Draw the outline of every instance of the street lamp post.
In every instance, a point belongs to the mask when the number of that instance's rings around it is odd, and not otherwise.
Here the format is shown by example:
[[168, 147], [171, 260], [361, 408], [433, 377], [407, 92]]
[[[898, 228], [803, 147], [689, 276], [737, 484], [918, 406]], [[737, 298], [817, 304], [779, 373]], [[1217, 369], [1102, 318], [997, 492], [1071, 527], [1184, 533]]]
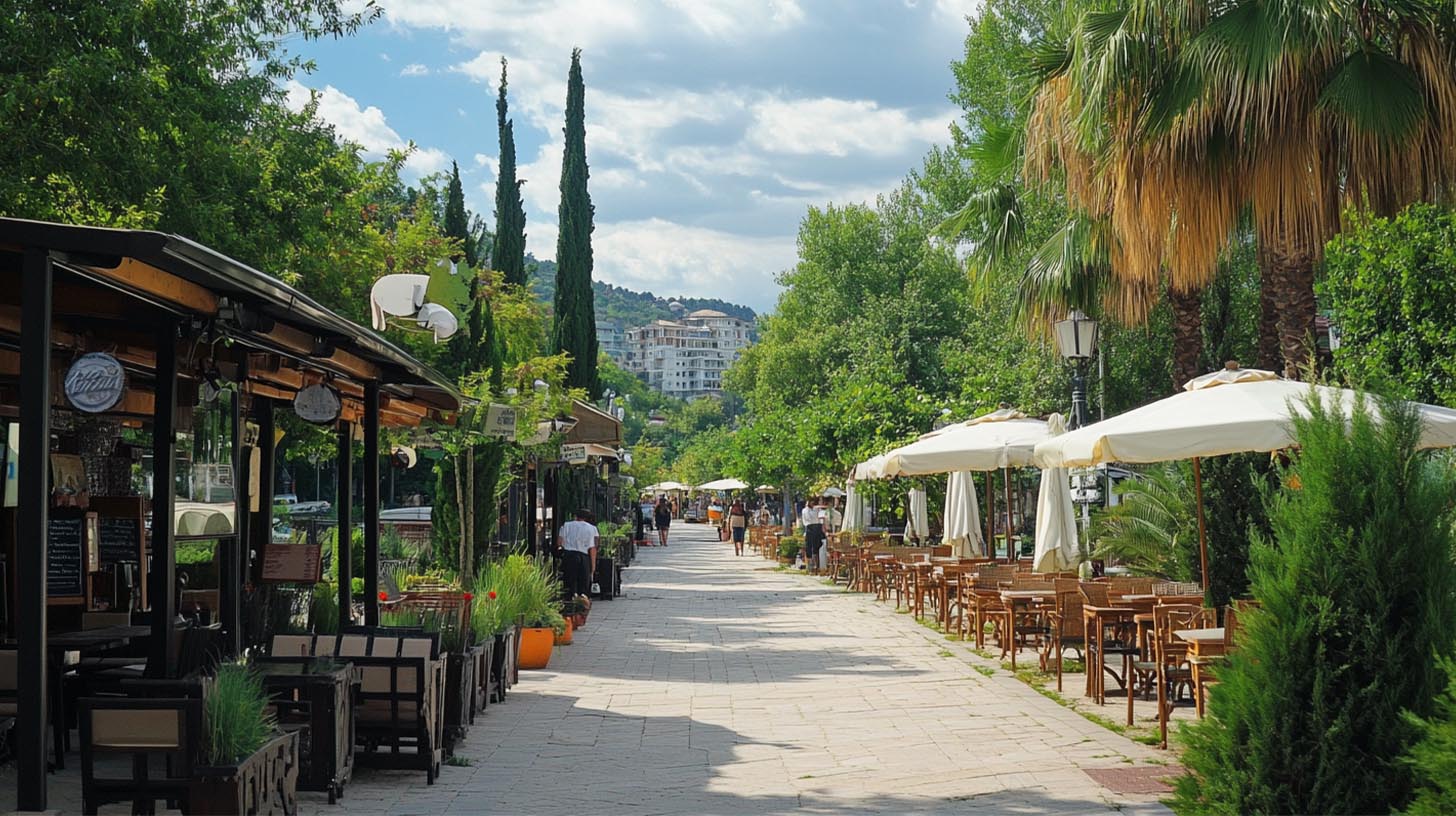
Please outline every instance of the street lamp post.
[[[1057, 343], [1062, 356], [1074, 363], [1072, 387], [1072, 414], [1070, 426], [1074, 430], [1087, 424], [1087, 399], [1085, 377], [1086, 362], [1095, 354], [1099, 328], [1097, 321], [1089, 317], [1079, 310], [1074, 309], [1066, 319], [1056, 322], [1054, 326]], [[1090, 525], [1090, 504], [1085, 500], [1080, 502], [1082, 507], [1083, 540]]]

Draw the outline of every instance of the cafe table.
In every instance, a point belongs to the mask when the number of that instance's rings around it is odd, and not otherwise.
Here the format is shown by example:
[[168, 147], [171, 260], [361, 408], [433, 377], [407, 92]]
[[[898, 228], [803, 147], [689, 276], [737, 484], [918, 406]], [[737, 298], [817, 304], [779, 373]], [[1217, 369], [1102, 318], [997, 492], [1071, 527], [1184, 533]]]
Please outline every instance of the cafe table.
[[1202, 717], [1204, 712], [1203, 703], [1201, 666], [1227, 654], [1228, 648], [1225, 627], [1208, 628], [1174, 631], [1174, 636], [1188, 643], [1188, 657], [1198, 716]]
[[[64, 753], [67, 731], [68, 714], [65, 708], [64, 680], [67, 654], [74, 653], [86, 654], [105, 651], [130, 645], [132, 641], [147, 638], [152, 632], [150, 626], [130, 625], [115, 625], [68, 632], [48, 633], [46, 638], [50, 700], [54, 746], [54, 766], [56, 770], [64, 770]], [[138, 663], [145, 663], [145, 658], [138, 657]]]
[[301, 790], [326, 791], [331, 805], [336, 801], [351, 776], [354, 762], [355, 730], [354, 704], [356, 687], [360, 684], [359, 674], [350, 662], [326, 657], [260, 657], [255, 660], [265, 689], [280, 703], [280, 719], [287, 721], [290, 709], [308, 725], [308, 750], [301, 764], [298, 785]]
[[1018, 607], [1025, 611], [1035, 604], [1049, 599], [1055, 601], [1055, 593], [1054, 589], [1028, 590], [1002, 589], [999, 594], [1008, 611], [1007, 644], [1003, 651], [1009, 648], [1011, 669], [1014, 673], [1016, 666], [1017, 643], [1016, 638], [1016, 626]]

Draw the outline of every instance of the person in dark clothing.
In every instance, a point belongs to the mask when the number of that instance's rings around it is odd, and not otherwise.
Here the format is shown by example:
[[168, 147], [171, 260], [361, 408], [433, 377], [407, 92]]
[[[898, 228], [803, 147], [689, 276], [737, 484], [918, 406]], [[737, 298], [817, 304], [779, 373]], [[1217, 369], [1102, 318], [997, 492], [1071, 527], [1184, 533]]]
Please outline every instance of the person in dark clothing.
[[734, 500], [728, 510], [727, 519], [733, 541], [736, 555], [743, 556], [748, 517], [748, 513], [742, 499]]
[[570, 597], [574, 598], [579, 595], [589, 595], [594, 572], [600, 537], [591, 512], [580, 508], [574, 515], [574, 520], [563, 525], [559, 532], [558, 538], [562, 551], [562, 569], [565, 587]]
[[660, 545], [664, 547], [668, 546], [668, 534], [673, 515], [671, 506], [665, 496], [660, 496], [654, 511], [654, 523], [658, 533]]

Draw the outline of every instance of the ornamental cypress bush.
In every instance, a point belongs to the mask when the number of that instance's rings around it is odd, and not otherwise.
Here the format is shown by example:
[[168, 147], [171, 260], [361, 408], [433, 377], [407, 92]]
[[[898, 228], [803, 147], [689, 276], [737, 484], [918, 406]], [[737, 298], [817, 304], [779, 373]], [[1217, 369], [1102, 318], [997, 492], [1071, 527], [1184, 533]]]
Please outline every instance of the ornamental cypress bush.
[[1445, 691], [1437, 701], [1435, 716], [1429, 720], [1411, 717], [1423, 735], [1414, 746], [1409, 755], [1418, 785], [1418, 791], [1407, 812], [1411, 816], [1434, 816], [1456, 813], [1456, 662], [1448, 661], [1445, 665], [1450, 679]]
[[1256, 535], [1251, 544], [1251, 589], [1263, 608], [1243, 615], [1238, 647], [1211, 690], [1208, 718], [1183, 729], [1188, 775], [1178, 781], [1173, 807], [1182, 814], [1387, 813], [1410, 803], [1414, 782], [1411, 766], [1401, 759], [1418, 737], [1417, 727], [1404, 712], [1427, 717], [1446, 680], [1437, 660], [1451, 651], [1453, 628], [1452, 502], [1456, 495], [1450, 475], [1416, 448], [1421, 424], [1409, 406], [1394, 402], [1356, 406], [1349, 415], [1310, 396], [1310, 417], [1294, 422], [1300, 450], [1294, 463], [1280, 474], [1285, 487], [1266, 495], [1271, 535]]

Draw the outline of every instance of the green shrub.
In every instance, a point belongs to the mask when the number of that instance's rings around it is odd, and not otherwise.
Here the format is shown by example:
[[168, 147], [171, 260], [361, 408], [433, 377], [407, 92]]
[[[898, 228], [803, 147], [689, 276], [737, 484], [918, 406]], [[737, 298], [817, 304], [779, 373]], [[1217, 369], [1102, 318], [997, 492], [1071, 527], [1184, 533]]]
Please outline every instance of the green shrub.
[[472, 591], [475, 598], [471, 624], [476, 637], [489, 637], [517, 624], [528, 626], [548, 626], [564, 632], [565, 622], [558, 609], [563, 588], [549, 560], [537, 561], [527, 556], [518, 554], [482, 565]]
[[313, 586], [309, 607], [310, 629], [314, 634], [337, 634], [339, 625], [339, 609], [337, 587], [335, 583], [319, 582]]
[[1410, 716], [1410, 721], [1420, 730], [1421, 738], [1412, 748], [1408, 755], [1418, 786], [1415, 798], [1406, 812], [1412, 816], [1442, 816], [1456, 812], [1456, 660], [1444, 662], [1448, 677], [1446, 689], [1437, 701], [1435, 716], [1429, 719]]
[[275, 722], [270, 710], [270, 701], [259, 677], [248, 667], [240, 663], [226, 663], [221, 665], [207, 692], [204, 702], [204, 728], [206, 739], [205, 753], [208, 762], [215, 766], [229, 766], [252, 754], [262, 747], [275, 734]]
[[803, 539], [798, 536], [785, 536], [779, 539], [778, 548], [778, 554], [780, 558], [792, 561], [796, 558], [803, 548]]
[[1381, 402], [1382, 422], [1371, 418], [1372, 407], [1358, 405], [1350, 416], [1311, 397], [1310, 417], [1293, 422], [1301, 453], [1280, 479], [1288, 487], [1266, 496], [1272, 534], [1252, 541], [1251, 587], [1262, 608], [1242, 615], [1238, 647], [1212, 687], [1207, 718], [1184, 728], [1186, 776], [1179, 780], [1173, 806], [1182, 814], [1303, 813], [1386, 813], [1407, 805], [1413, 793], [1413, 768], [1401, 760], [1419, 733], [1404, 711], [1427, 717], [1445, 680], [1435, 656], [1449, 653], [1453, 638], [1453, 541], [1451, 510], [1456, 494], [1451, 475], [1416, 450], [1421, 424], [1408, 405]]

